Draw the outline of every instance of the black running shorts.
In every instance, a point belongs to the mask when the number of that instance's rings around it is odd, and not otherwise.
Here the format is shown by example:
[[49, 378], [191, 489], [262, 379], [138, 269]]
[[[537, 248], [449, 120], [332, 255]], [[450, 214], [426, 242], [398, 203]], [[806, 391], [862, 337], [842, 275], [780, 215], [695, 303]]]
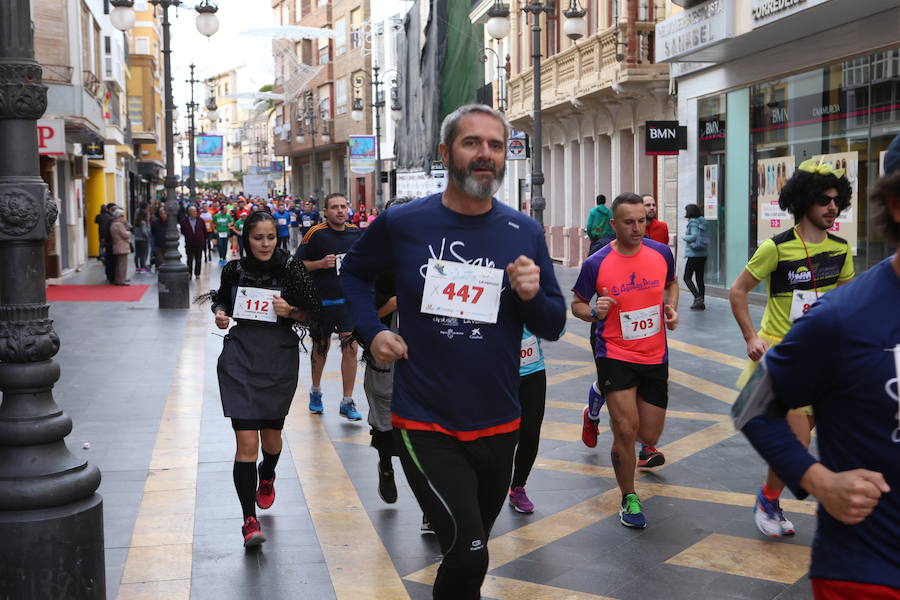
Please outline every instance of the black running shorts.
[[611, 392], [637, 388], [637, 395], [647, 403], [665, 409], [668, 403], [668, 363], [651, 365], [632, 363], [603, 357], [595, 359], [598, 385], [601, 391], [605, 395]]
[[354, 328], [349, 308], [346, 303], [334, 305], [323, 306], [322, 315], [322, 319], [323, 325], [327, 333], [348, 333], [353, 332]]

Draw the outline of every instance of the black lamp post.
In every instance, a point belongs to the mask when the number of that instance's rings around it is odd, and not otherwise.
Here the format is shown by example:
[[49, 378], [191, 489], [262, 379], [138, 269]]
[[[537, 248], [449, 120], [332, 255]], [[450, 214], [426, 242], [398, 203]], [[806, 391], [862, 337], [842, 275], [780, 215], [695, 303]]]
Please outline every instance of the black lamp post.
[[[169, 8], [179, 6], [182, 0], [148, 0], [151, 5], [162, 7], [162, 18], [164, 67], [163, 72], [165, 103], [165, 126], [166, 176], [164, 182], [166, 194], [166, 211], [170, 217], [167, 222], [165, 261], [158, 271], [158, 308], [175, 309], [189, 309], [189, 274], [186, 266], [181, 260], [177, 219], [178, 207], [176, 190], [177, 182], [175, 167], [173, 129], [173, 116], [174, 106], [171, 79], [171, 56]], [[135, 18], [133, 7], [134, 0], [111, 0], [110, 20], [117, 29], [124, 31], [134, 26]], [[203, 0], [196, 8], [197, 14], [196, 25], [199, 32], [209, 37], [218, 30], [217, 7], [208, 0]]]
[[196, 173], [195, 150], [195, 136], [196, 132], [195, 119], [196, 111], [199, 105], [195, 102], [194, 93], [194, 84], [199, 83], [194, 76], [195, 66], [192, 62], [189, 66], [190, 72], [190, 78], [186, 81], [190, 87], [190, 101], [187, 105], [188, 129], [189, 173], [189, 179], [188, 183], [189, 193], [189, 200], [194, 203], [196, 192]]
[[35, 60], [30, 0], [5, 0], [0, 3], [0, 137], [4, 142], [0, 148], [0, 393], [0, 565], [0, 598], [35, 599], [49, 598], [104, 599], [105, 583], [102, 500], [96, 492], [100, 482], [100, 470], [70, 453], [63, 439], [72, 431], [72, 422], [54, 401], [51, 389], [60, 376], [60, 368], [52, 359], [60, 348], [46, 302], [43, 248], [59, 210], [40, 176], [36, 121], [47, 109], [47, 88], [42, 83], [42, 69]]
[[[370, 105], [374, 109], [376, 136], [376, 176], [375, 180], [376, 202], [376, 208], [380, 211], [384, 210], [382, 171], [381, 144], [381, 111], [386, 105], [382, 87], [386, 81], [391, 85], [391, 109], [392, 119], [396, 122], [402, 118], [402, 108], [399, 101], [399, 91], [400, 77], [396, 69], [382, 72], [377, 64], [372, 67], [372, 73], [365, 70], [357, 71], [353, 77], [353, 86], [357, 93], [362, 92], [365, 84], [365, 78], [368, 77], [375, 90], [374, 98]], [[353, 101], [351, 116], [354, 121], [361, 122], [364, 118], [363, 108], [364, 104], [362, 97], [356, 94]]]
[[[296, 142], [304, 145], [307, 132], [311, 137], [311, 182], [312, 194], [316, 202], [320, 199], [317, 187], [317, 158], [316, 135], [321, 133], [321, 139], [325, 144], [330, 143], [330, 135], [328, 126], [329, 112], [323, 99], [317, 102], [312, 91], [308, 90], [297, 106], [297, 129]], [[319, 131], [321, 125], [321, 132]]]
[[511, 69], [510, 61], [511, 57], [507, 53], [505, 64], [501, 65], [501, 59], [497, 52], [491, 48], [486, 47], [481, 49], [479, 57], [482, 63], [486, 64], [489, 58], [489, 54], [494, 56], [496, 67], [498, 86], [498, 105], [497, 109], [502, 112], [505, 112], [507, 108], [506, 88], [509, 74]]
[[[540, 61], [541, 57], [541, 29], [540, 18], [542, 13], [549, 14], [555, 12], [556, 6], [554, 0], [530, 0], [520, 9], [531, 16], [533, 75], [533, 116], [534, 128], [532, 148], [532, 171], [531, 180], [532, 192], [531, 207], [534, 218], [543, 226], [543, 214], [546, 204], [542, 191], [544, 182], [542, 167], [541, 81]], [[564, 26], [564, 34], [572, 40], [579, 39], [587, 34], [587, 24], [584, 19], [586, 10], [580, 6], [578, 0], [569, 0], [569, 7], [562, 12], [567, 19]], [[509, 8], [499, 0], [495, 0], [494, 4], [488, 11], [489, 20], [487, 24], [487, 31], [494, 39], [501, 39], [509, 35]]]

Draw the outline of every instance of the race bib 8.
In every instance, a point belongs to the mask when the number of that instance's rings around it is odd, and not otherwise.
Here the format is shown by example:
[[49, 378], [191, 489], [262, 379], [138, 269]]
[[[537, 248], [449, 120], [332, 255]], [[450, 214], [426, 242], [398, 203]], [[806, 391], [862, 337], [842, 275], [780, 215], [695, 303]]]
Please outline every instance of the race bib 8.
[[660, 330], [661, 321], [660, 316], [660, 306], [657, 305], [649, 307], [630, 311], [620, 312], [619, 316], [623, 339], [628, 340], [643, 339], [657, 334]]
[[485, 323], [496, 323], [499, 309], [503, 278], [503, 270], [462, 263], [429, 259], [420, 312], [442, 316], [450, 316]]
[[789, 316], [789, 321], [793, 322], [808, 311], [810, 307], [819, 297], [816, 291], [810, 290], [795, 290], [793, 291]]
[[274, 302], [273, 295], [281, 295], [275, 290], [269, 289], [239, 286], [237, 290], [233, 315], [234, 319], [243, 319], [270, 322], [277, 322], [277, 317], [274, 308]]

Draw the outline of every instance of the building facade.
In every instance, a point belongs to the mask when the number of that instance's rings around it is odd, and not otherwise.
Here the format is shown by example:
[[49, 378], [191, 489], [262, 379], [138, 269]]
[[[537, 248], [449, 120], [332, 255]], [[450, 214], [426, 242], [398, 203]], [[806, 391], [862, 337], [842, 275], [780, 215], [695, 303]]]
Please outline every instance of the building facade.
[[[591, 0], [582, 3], [586, 10], [587, 36], [574, 42], [565, 36], [563, 11], [569, 4], [557, 1], [552, 12], [541, 16], [541, 74], [543, 194], [547, 202], [544, 217], [551, 257], [573, 267], [585, 258], [589, 243], [583, 227], [598, 194], [606, 195], [609, 204], [616, 195], [625, 192], [655, 195], [661, 216], [675, 231], [675, 160], [647, 155], [645, 145], [645, 122], [674, 118], [674, 103], [669, 93], [668, 65], [657, 62], [655, 28], [673, 9], [669, 2], [640, 0]], [[492, 48], [503, 61], [509, 56], [510, 81], [500, 83], [496, 69], [486, 69], [486, 75], [503, 93], [512, 128], [533, 134], [533, 85], [531, 16], [521, 10], [526, 0], [513, 0], [510, 4], [510, 34]], [[504, 193], [505, 202], [529, 212], [531, 159], [509, 161]], [[474, 22], [487, 22], [487, 12], [493, 2], [483, 0], [475, 4], [470, 14]]]
[[[366, 28], [370, 20], [370, 2], [362, 0], [272, 0], [276, 25], [294, 25], [330, 30], [330, 34], [314, 39], [280, 39], [273, 42], [276, 72], [274, 93], [286, 95], [286, 101], [279, 103], [275, 110], [274, 145], [276, 157], [287, 157], [291, 174], [290, 188], [295, 196], [322, 198], [332, 192], [345, 193], [355, 208], [361, 203], [371, 206], [374, 200], [374, 173], [351, 177], [348, 166], [348, 136], [365, 134], [373, 129], [372, 115], [368, 110], [362, 123], [352, 120], [353, 74], [371, 71], [371, 53], [367, 51]], [[309, 71], [308, 66], [318, 70], [311, 79], [302, 76]], [[370, 91], [364, 90], [366, 104], [371, 102]]]
[[[892, 253], [871, 224], [867, 190], [881, 173], [881, 160], [888, 144], [900, 131], [900, 7], [893, 1], [810, 0], [792, 3], [774, 3], [761, 0], [709, 1], [697, 3], [659, 25], [658, 43], [677, 83], [678, 120], [688, 127], [688, 148], [678, 161], [678, 206], [681, 214], [687, 204], [698, 203], [710, 224], [710, 259], [707, 264], [707, 281], [724, 288], [730, 286], [761, 241], [794, 224], [791, 218], [777, 207], [778, 192], [797, 166], [808, 158], [821, 157], [845, 169], [853, 189], [852, 206], [836, 222], [833, 233], [850, 241], [858, 273]], [[686, 225], [679, 219], [679, 236]]]

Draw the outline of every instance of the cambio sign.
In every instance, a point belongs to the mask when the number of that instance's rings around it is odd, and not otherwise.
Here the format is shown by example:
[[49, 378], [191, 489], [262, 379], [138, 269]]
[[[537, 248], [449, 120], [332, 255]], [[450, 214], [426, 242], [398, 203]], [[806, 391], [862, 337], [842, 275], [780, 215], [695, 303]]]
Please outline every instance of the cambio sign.
[[698, 50], [721, 42], [732, 35], [733, 24], [732, 9], [733, 0], [710, 0], [705, 3], [686, 10], [658, 24], [656, 30], [656, 44], [657, 60], [661, 62], [674, 60], [682, 56], [691, 54]]

